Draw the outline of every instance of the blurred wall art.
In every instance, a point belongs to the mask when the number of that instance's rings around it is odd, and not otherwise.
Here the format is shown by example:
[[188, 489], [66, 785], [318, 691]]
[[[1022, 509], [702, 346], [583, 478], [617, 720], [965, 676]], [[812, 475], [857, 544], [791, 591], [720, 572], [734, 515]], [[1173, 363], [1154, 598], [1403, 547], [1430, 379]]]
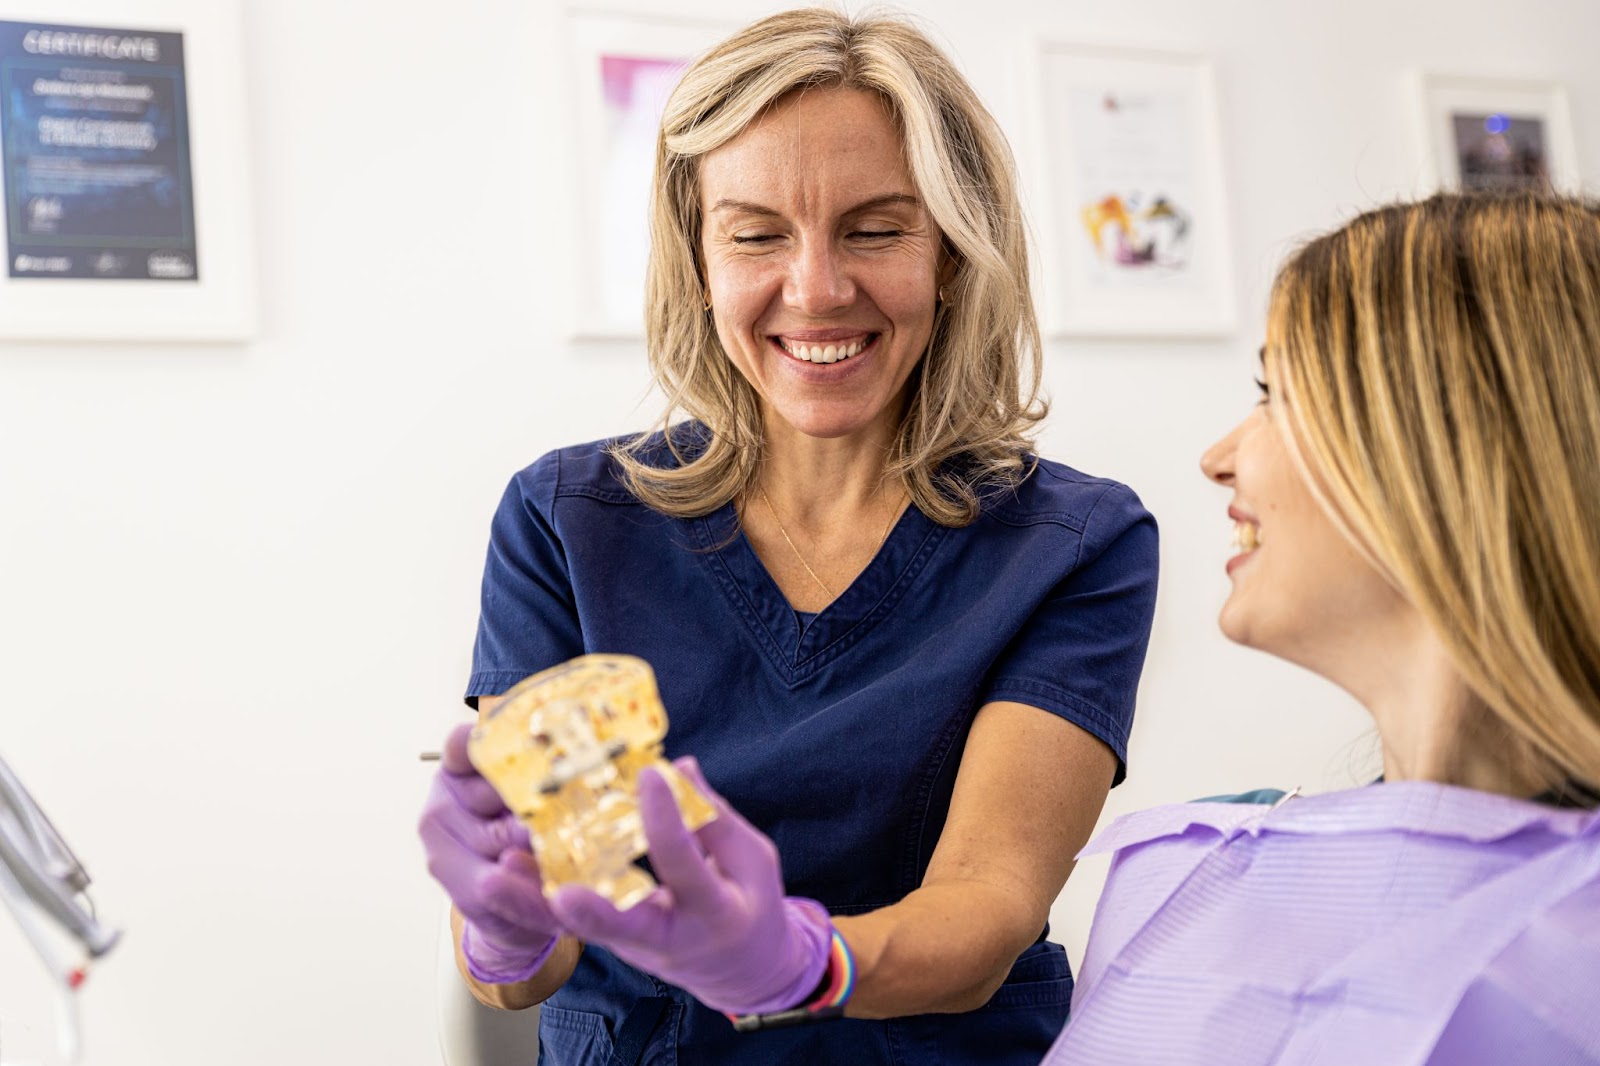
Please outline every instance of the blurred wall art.
[[582, 278], [571, 334], [586, 339], [631, 339], [643, 336], [643, 304], [649, 243], [649, 202], [660, 114], [687, 61], [735, 28], [716, 23], [593, 12], [574, 12], [570, 17], [570, 47], [577, 188], [581, 208], [575, 238]]
[[1197, 57], [1046, 42], [1038, 54], [1038, 131], [1042, 139], [1039, 213], [1044, 240], [1043, 312], [1046, 327], [1051, 333], [1097, 335], [1222, 335], [1234, 328], [1234, 300], [1213, 78], [1209, 63]]
[[1548, 82], [1422, 74], [1414, 76], [1425, 192], [1438, 187], [1453, 190], [1513, 189], [1576, 192], [1581, 184], [1565, 87]]

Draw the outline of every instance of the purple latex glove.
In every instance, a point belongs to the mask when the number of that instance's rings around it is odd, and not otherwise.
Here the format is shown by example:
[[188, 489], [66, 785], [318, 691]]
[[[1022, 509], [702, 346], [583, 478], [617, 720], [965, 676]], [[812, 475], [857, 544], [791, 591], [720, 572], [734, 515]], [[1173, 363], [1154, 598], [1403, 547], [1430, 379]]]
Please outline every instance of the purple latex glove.
[[716, 808], [718, 818], [693, 833], [684, 825], [666, 782], [652, 769], [640, 772], [639, 805], [651, 861], [660, 883], [654, 893], [627, 911], [618, 912], [606, 898], [580, 886], [565, 886], [554, 896], [553, 909], [566, 928], [582, 939], [604, 947], [623, 960], [693, 994], [709, 1007], [733, 1014], [763, 1013], [795, 1007], [815, 990], [825, 970], [831, 947], [831, 927], [825, 909], [815, 901], [784, 896], [779, 856], [773, 843], [709, 788], [692, 757], [674, 764], [695, 782]]
[[444, 888], [464, 920], [462, 946], [470, 974], [481, 982], [503, 984], [526, 980], [539, 970], [553, 949], [562, 929], [544, 897], [541, 876], [526, 829], [507, 809], [492, 785], [478, 774], [468, 758], [467, 747], [471, 726], [465, 723], [452, 731], [444, 746], [441, 764], [426, 801], [419, 825], [429, 872]]

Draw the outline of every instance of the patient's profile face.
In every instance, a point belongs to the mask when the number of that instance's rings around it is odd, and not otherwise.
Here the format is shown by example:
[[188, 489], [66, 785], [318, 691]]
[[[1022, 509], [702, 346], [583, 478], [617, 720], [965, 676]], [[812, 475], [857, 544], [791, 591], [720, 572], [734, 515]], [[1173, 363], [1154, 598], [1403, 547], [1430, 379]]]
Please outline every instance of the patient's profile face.
[[1327, 674], [1335, 670], [1338, 657], [1359, 653], [1364, 642], [1387, 639], [1401, 615], [1413, 616], [1404, 600], [1346, 538], [1313, 493], [1291, 452], [1284, 419], [1274, 414], [1270, 373], [1260, 404], [1202, 456], [1201, 467], [1208, 478], [1233, 491], [1227, 511], [1234, 524], [1234, 550], [1225, 564], [1232, 588], [1218, 620], [1226, 637]]

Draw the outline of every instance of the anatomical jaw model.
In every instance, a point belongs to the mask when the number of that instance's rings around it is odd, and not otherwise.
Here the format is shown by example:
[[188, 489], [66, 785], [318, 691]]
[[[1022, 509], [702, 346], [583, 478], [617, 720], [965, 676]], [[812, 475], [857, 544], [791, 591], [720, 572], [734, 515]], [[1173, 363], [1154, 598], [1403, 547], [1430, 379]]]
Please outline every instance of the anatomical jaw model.
[[648, 765], [658, 771], [670, 787], [686, 825], [693, 830], [712, 820], [716, 813], [708, 800], [661, 755], [667, 720], [650, 666], [639, 658], [617, 655], [586, 655], [526, 678], [512, 689], [472, 732], [468, 751], [473, 764], [496, 789], [510, 810], [529, 828], [547, 896], [569, 882], [588, 886], [624, 910], [648, 895], [656, 884], [634, 861], [647, 851], [637, 806], [638, 773]]

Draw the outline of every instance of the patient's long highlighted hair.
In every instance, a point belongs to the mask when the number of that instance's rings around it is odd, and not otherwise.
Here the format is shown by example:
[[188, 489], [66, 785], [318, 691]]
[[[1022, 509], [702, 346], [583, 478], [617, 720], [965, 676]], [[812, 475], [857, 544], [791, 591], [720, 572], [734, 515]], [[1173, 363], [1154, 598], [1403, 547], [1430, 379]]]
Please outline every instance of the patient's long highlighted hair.
[[1283, 401], [1276, 407], [1323, 502], [1359, 548], [1430, 621], [1468, 683], [1512, 742], [1508, 756], [1543, 774], [1600, 787], [1600, 208], [1591, 202], [1531, 195], [1448, 195], [1373, 211], [1298, 251], [1275, 282], [1265, 355]]
[[922, 512], [941, 525], [962, 526], [977, 518], [979, 493], [986, 485], [1012, 485], [1027, 476], [1031, 427], [1047, 413], [1039, 392], [1041, 345], [1029, 287], [1029, 265], [1014, 163], [1000, 128], [951, 61], [913, 23], [897, 17], [857, 17], [814, 7], [770, 16], [741, 30], [692, 62], [666, 104], [657, 150], [645, 316], [650, 365], [668, 401], [663, 426], [680, 410], [711, 431], [696, 455], [677, 454], [682, 465], [664, 467], [647, 460], [644, 437], [612, 450], [630, 487], [646, 504], [677, 517], [707, 514], [753, 486], [765, 445], [758, 396], [722, 351], [711, 314], [704, 309], [699, 162], [703, 156], [731, 140], [787, 95], [813, 87], [843, 86], [875, 93], [885, 102], [900, 130], [908, 168], [927, 211], [941, 232], [950, 265], [927, 351], [910, 379], [909, 403], [887, 461], [887, 476], [902, 483]]

